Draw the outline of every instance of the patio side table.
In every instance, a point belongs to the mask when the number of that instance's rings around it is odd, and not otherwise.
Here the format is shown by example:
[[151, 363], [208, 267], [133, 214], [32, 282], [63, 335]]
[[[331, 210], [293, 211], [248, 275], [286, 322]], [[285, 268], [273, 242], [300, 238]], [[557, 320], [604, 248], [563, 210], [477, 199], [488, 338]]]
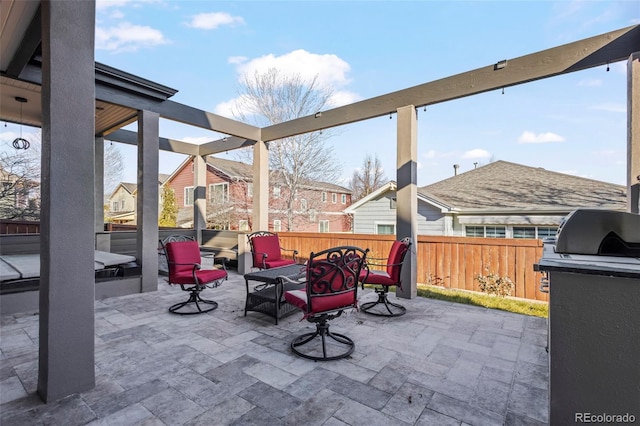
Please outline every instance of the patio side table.
[[[295, 307], [284, 300], [284, 293], [289, 290], [304, 289], [304, 281], [299, 284], [289, 283], [284, 283], [280, 277], [284, 276], [292, 280], [299, 280], [306, 277], [306, 265], [298, 264], [281, 267], [262, 270], [255, 272], [248, 273], [244, 275], [247, 293], [244, 316], [246, 316], [248, 311], [254, 311], [263, 313], [272, 317], [278, 325], [278, 319], [297, 311]], [[248, 281], [256, 281], [260, 283], [251, 288]]]

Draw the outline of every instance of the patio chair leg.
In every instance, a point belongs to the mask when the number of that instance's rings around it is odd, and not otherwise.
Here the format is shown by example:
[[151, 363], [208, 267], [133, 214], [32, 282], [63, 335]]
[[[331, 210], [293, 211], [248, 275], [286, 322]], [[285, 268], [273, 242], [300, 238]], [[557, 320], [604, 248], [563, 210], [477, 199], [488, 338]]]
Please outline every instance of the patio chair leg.
[[[169, 310], [172, 313], [180, 315], [191, 315], [204, 313], [209, 312], [217, 308], [218, 306], [217, 302], [200, 298], [200, 291], [191, 291], [189, 299], [187, 301], [175, 304], [170, 307]], [[194, 311], [190, 311], [180, 312], [180, 309], [192, 303], [194, 303], [197, 309]], [[199, 304], [210, 305], [204, 309]]]
[[[368, 314], [379, 316], [394, 317], [404, 315], [406, 312], [406, 308], [403, 306], [389, 301], [387, 295], [389, 289], [385, 287], [383, 288], [376, 288], [375, 291], [378, 296], [378, 300], [374, 302], [369, 302], [365, 303], [360, 306], [360, 310]], [[379, 304], [383, 304], [387, 312], [384, 312], [384, 310], [374, 310], [373, 308]]]
[[[315, 331], [303, 334], [294, 338], [290, 345], [292, 351], [299, 356], [316, 361], [327, 361], [341, 359], [346, 357], [352, 354], [355, 348], [355, 343], [345, 335], [329, 332], [329, 324], [325, 322], [317, 322]], [[311, 342], [320, 335], [322, 348], [322, 356], [316, 356], [300, 351], [298, 348]], [[339, 354], [332, 356], [327, 356], [327, 337], [342, 345], [345, 349]]]

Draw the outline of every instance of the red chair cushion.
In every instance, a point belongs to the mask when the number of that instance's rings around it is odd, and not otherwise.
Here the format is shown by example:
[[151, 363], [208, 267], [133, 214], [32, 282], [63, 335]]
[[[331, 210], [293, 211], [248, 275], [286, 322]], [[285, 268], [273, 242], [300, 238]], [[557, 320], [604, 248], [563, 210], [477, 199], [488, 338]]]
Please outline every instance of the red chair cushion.
[[273, 261], [269, 260], [266, 260], [265, 263], [267, 269], [290, 265], [296, 263], [292, 260], [288, 259], [282, 259]]
[[[197, 270], [196, 275], [200, 284], [206, 284], [218, 280], [225, 278], [227, 275], [226, 271], [219, 269], [214, 269], [210, 270]], [[188, 272], [184, 272], [177, 274], [175, 274], [173, 279], [171, 280], [171, 284], [194, 284], [192, 269]]]
[[306, 290], [291, 290], [286, 292], [284, 296], [286, 301], [292, 305], [297, 307], [305, 312], [307, 311], [307, 295]]
[[169, 268], [170, 276], [170, 280], [173, 281], [173, 275], [180, 275], [184, 273], [191, 273], [193, 269], [193, 264], [199, 264], [201, 261], [199, 245], [196, 241], [182, 241], [178, 242], [171, 242], [166, 244], [166, 253], [168, 262], [170, 262]]
[[[200, 264], [201, 260], [199, 244], [195, 241], [182, 241], [178, 242], [171, 242], [166, 244], [166, 253], [169, 264], [169, 282], [172, 284], [194, 284], [193, 271], [195, 264]], [[227, 273], [223, 270], [214, 269], [212, 270], [196, 270], [196, 276], [201, 284], [209, 283], [220, 279], [226, 277]]]
[[263, 254], [267, 254], [267, 261], [270, 262], [281, 260], [281, 252], [279, 239], [277, 235], [269, 235], [265, 236], [257, 236], [252, 239], [253, 255], [254, 267], [262, 267]]
[[389, 254], [388, 260], [387, 273], [391, 279], [396, 283], [400, 283], [400, 277], [402, 262], [406, 253], [408, 246], [400, 241], [394, 241]]
[[392, 279], [387, 272], [383, 271], [379, 271], [373, 270], [369, 272], [367, 277], [367, 270], [362, 270], [360, 276], [360, 281], [369, 284], [379, 285], [392, 286], [398, 283]]

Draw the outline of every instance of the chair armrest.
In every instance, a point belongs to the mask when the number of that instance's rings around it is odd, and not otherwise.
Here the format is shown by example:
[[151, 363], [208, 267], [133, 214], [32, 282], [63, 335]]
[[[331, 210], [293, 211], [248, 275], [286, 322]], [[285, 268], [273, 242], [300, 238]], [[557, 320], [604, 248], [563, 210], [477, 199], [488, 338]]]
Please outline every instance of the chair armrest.
[[293, 261], [297, 263], [297, 256], [299, 252], [297, 250], [293, 249], [291, 249], [281, 248], [281, 251], [285, 251], [292, 252]]

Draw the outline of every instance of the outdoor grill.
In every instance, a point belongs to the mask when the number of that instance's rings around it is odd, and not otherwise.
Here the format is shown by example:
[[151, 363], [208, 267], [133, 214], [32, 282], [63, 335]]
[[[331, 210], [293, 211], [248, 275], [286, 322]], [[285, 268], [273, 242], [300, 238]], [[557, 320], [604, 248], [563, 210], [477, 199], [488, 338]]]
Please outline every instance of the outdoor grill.
[[556, 239], [545, 239], [542, 259], [533, 268], [544, 273], [540, 290], [549, 292], [548, 344], [549, 362], [549, 424], [567, 424], [581, 421], [593, 414], [605, 416], [640, 416], [640, 215], [617, 211], [578, 209], [569, 214], [561, 224]]

